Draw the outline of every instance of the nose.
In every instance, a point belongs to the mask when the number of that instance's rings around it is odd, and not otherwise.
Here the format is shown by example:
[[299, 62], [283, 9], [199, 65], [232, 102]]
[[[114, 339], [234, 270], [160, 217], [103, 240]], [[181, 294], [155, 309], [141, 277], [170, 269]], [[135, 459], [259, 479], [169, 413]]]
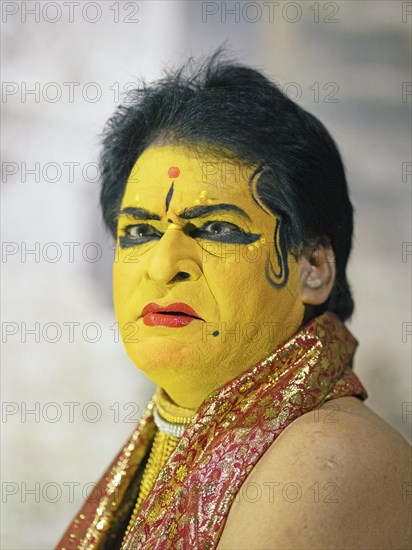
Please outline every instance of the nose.
[[194, 281], [199, 279], [202, 273], [198, 256], [198, 248], [194, 240], [187, 235], [180, 229], [168, 229], [150, 252], [146, 269], [148, 278], [157, 284], [165, 286], [171, 285], [181, 281]]

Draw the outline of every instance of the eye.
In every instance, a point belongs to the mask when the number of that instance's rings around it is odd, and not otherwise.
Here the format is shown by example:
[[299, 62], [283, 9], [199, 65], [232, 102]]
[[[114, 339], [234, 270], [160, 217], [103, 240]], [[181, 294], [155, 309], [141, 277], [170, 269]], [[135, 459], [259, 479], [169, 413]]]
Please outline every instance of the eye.
[[243, 231], [240, 228], [233, 224], [226, 222], [218, 222], [215, 221], [204, 224], [201, 229], [205, 232], [215, 235], [229, 235], [235, 232]]
[[125, 233], [126, 235], [136, 239], [144, 238], [158, 233], [154, 227], [147, 224], [138, 224], [140, 225], [129, 226], [126, 228]]
[[120, 236], [120, 244], [122, 248], [134, 246], [148, 242], [148, 241], [160, 239], [163, 234], [155, 228], [149, 224], [137, 224], [127, 226], [124, 231], [124, 236]]
[[210, 221], [195, 229], [190, 232], [190, 235], [195, 238], [206, 239], [214, 241], [221, 242], [245, 244], [249, 244], [257, 240], [261, 236], [257, 234], [246, 232], [236, 225], [229, 222], [217, 221]]

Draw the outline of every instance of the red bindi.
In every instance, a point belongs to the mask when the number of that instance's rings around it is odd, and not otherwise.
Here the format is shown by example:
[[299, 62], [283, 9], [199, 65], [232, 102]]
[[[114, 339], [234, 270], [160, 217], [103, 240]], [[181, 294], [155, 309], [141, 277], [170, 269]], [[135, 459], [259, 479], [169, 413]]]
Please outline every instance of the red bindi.
[[180, 170], [179, 168], [175, 166], [170, 166], [168, 170], [168, 174], [169, 178], [177, 178], [180, 174]]

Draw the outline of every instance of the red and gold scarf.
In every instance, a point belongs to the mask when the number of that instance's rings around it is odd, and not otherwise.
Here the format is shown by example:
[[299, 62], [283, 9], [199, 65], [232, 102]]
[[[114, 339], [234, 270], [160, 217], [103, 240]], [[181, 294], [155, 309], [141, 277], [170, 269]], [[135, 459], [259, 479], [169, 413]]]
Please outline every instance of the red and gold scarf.
[[160, 471], [148, 495], [144, 500], [130, 529], [122, 542], [137, 497], [142, 476], [156, 429], [153, 418], [156, 396], [152, 399], [132, 436], [118, 455], [78, 514], [58, 545], [58, 550], [81, 549], [85, 550], [122, 548], [122, 550], [151, 549], [207, 549], [216, 547], [222, 533], [232, 502], [254, 466], [281, 432], [296, 418], [322, 405], [326, 400], [353, 395], [365, 400], [366, 391], [352, 370], [352, 358], [358, 343], [335, 314], [327, 312], [304, 326], [294, 337], [274, 351], [268, 358], [252, 367], [214, 392], [202, 403]]

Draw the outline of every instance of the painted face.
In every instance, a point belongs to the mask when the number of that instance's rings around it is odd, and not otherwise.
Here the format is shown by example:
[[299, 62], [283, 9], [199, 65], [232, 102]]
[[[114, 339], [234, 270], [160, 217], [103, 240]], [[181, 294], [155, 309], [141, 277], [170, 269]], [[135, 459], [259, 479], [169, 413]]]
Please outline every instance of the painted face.
[[265, 357], [299, 328], [303, 317], [304, 307], [300, 298], [300, 280], [299, 265], [288, 256], [289, 274], [287, 280], [275, 287], [269, 274], [280, 270], [274, 244], [275, 231], [279, 221], [255, 200], [249, 185], [254, 169], [203, 150], [168, 145], [148, 148], [139, 158], [129, 177], [119, 214], [116, 259], [114, 266], [114, 299], [116, 314], [124, 344], [131, 359], [154, 382], [164, 388], [174, 401], [184, 407], [198, 407], [208, 394]]

